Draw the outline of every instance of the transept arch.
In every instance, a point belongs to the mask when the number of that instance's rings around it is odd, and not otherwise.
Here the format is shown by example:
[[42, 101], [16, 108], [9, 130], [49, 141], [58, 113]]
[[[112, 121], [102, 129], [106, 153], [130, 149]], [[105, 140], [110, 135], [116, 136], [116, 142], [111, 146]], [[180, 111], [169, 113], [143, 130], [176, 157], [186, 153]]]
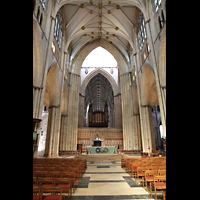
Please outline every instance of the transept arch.
[[128, 72], [128, 64], [124, 56], [111, 44], [103, 39], [97, 39], [87, 45], [79, 51], [78, 55], [76, 56], [75, 57], [71, 66], [71, 70], [73, 73], [80, 74], [81, 67], [84, 60], [91, 51], [92, 51], [99, 46], [100, 46], [110, 52], [116, 60], [119, 66], [120, 73], [124, 73]]

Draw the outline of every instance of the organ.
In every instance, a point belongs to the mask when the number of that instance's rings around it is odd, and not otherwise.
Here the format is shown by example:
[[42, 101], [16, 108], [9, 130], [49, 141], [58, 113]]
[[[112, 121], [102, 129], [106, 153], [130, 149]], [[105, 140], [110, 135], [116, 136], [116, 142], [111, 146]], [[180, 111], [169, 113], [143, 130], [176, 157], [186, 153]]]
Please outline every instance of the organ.
[[108, 123], [109, 119], [108, 114], [108, 108], [107, 101], [105, 104], [104, 111], [94, 111], [93, 113], [93, 109], [92, 104], [90, 104], [89, 111], [89, 127], [108, 127]]

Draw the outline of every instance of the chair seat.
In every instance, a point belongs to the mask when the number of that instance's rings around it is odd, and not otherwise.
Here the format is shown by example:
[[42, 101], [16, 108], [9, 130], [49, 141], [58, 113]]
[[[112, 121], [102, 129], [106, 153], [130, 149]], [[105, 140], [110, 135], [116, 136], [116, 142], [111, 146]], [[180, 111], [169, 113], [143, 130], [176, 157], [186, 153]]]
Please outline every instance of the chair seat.
[[70, 181], [74, 181], [75, 179], [74, 178], [70, 178]]
[[[60, 200], [60, 195], [49, 195], [43, 200]], [[64, 195], [61, 196], [64, 197]]]
[[138, 176], [146, 175], [145, 174], [145, 172], [138, 172]]
[[33, 195], [33, 200], [39, 200], [39, 195]]
[[46, 184], [42, 185], [42, 187], [53, 187], [53, 185], [51, 184]]
[[145, 179], [148, 181], [149, 180], [154, 180], [154, 177], [146, 177]]
[[57, 185], [57, 187], [62, 187], [64, 189], [69, 189], [69, 185], [65, 185], [59, 184], [61, 185]]
[[[162, 186], [166, 186], [166, 183], [162, 182], [156, 182], [155, 185], [157, 187]], [[154, 183], [151, 184], [154, 185]]]

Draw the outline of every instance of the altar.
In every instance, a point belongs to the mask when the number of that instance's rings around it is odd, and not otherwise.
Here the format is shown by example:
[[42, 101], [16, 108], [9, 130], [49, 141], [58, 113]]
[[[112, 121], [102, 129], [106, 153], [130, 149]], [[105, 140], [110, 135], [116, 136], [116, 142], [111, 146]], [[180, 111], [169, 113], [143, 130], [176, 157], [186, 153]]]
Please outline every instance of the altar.
[[105, 147], [97, 146], [95, 147], [89, 147], [88, 150], [88, 154], [118, 154], [117, 150], [115, 146], [109, 146]]

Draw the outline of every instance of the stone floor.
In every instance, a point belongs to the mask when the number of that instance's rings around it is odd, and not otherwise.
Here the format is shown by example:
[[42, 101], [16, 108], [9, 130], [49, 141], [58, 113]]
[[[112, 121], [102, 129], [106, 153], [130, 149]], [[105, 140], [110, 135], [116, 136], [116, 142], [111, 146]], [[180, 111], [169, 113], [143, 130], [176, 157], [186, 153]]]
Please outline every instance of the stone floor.
[[[147, 200], [152, 200], [156, 198], [153, 192], [153, 197], [151, 197], [150, 193], [146, 191], [143, 187], [134, 181], [129, 174], [125, 172], [125, 170], [121, 168], [121, 162], [118, 155], [116, 156], [111, 155], [103, 156], [85, 155], [81, 157], [88, 159], [87, 168], [78, 187], [70, 200], [126, 200], [130, 199]], [[163, 200], [163, 196], [162, 193], [157, 193], [157, 200]], [[38, 152], [38, 157], [43, 157], [44, 152]], [[64, 157], [72, 158], [76, 156], [61, 156]], [[65, 198], [67, 200], [67, 193]], [[134, 157], [136, 155], [130, 155]], [[125, 156], [127, 155], [122, 155]]]
[[[121, 162], [112, 161], [110, 162], [99, 162], [93, 161], [91, 162], [87, 162], [87, 169], [81, 181], [72, 198], [72, 200], [128, 200], [126, 199], [153, 200], [154, 198], [154, 194], [153, 197], [141, 186], [136, 183], [121, 167]], [[158, 192], [157, 199], [159, 200], [163, 199], [162, 194]]]

